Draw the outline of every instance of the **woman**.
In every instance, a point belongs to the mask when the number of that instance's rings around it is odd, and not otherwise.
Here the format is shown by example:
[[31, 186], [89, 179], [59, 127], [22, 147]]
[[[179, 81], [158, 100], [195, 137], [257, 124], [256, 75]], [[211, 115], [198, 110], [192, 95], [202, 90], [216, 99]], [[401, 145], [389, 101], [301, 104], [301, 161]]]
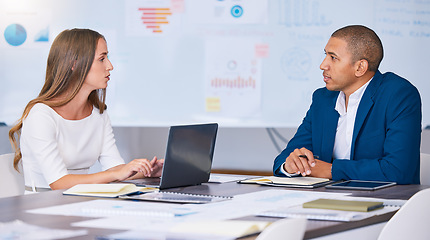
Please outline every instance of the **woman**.
[[[21, 118], [15, 126], [9, 131], [9, 138], [15, 150], [14, 168], [18, 170], [19, 163], [22, 159], [26, 190], [41, 191], [48, 189], [65, 189], [81, 183], [108, 183], [132, 178], [151, 177], [160, 176], [164, 160], [159, 160], [155, 157], [151, 162], [146, 159], [137, 159], [125, 164], [118, 151], [109, 118], [106, 112], [105, 100], [107, 83], [113, 66], [109, 60], [107, 46], [105, 39], [101, 34], [89, 29], [73, 29], [64, 31], [57, 36], [52, 45], [48, 57], [45, 83], [38, 97], [28, 103]], [[88, 170], [98, 159], [104, 171], [88, 175]], [[18, 149], [18, 138], [21, 143]]]

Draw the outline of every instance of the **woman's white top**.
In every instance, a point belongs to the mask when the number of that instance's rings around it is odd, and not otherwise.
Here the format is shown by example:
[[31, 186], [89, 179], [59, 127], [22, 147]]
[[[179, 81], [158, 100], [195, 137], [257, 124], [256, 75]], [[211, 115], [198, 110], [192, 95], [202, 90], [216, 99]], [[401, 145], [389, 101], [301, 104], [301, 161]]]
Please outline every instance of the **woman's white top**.
[[113, 132], [110, 121], [106, 111], [102, 115], [95, 106], [90, 116], [80, 120], [67, 120], [63, 118], [50, 107], [41, 103], [37, 103], [30, 111], [28, 115], [23, 122], [21, 133], [20, 144], [22, 156], [23, 169], [26, 186], [35, 187], [49, 188], [49, 185], [67, 174], [84, 174], [88, 173], [88, 169], [98, 160], [102, 166], [102, 171], [124, 163], [120, 155], [116, 145]]

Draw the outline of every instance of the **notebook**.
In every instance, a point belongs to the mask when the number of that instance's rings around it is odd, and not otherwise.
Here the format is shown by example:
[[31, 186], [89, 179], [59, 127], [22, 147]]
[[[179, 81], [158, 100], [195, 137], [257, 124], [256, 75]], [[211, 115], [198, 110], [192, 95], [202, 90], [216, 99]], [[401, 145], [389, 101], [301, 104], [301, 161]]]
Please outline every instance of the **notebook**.
[[155, 191], [158, 189], [147, 187], [137, 187], [133, 184], [110, 183], [112, 184], [78, 184], [70, 188], [63, 192], [64, 195], [69, 195], [86, 196], [97, 197], [116, 198], [120, 196], [125, 195], [136, 193], [140, 193], [151, 192]]
[[177, 187], [197, 185], [208, 182], [210, 175], [214, 151], [218, 127], [216, 123], [206, 124], [184, 125], [170, 127], [165, 157], [161, 178], [148, 178], [125, 181], [133, 183], [138, 186], [158, 186], [160, 190]]
[[284, 177], [268, 176], [266, 177], [261, 177], [242, 180], [238, 181], [238, 183], [255, 184], [272, 186], [283, 187], [306, 188], [315, 188], [323, 186], [334, 182], [332, 180], [324, 178], [308, 177], [296, 177], [292, 178]]
[[328, 199], [317, 199], [315, 200], [303, 203], [303, 208], [329, 209], [347, 211], [351, 211], [366, 212], [375, 210], [384, 207], [383, 202], [375, 201], [364, 201], [350, 200]]

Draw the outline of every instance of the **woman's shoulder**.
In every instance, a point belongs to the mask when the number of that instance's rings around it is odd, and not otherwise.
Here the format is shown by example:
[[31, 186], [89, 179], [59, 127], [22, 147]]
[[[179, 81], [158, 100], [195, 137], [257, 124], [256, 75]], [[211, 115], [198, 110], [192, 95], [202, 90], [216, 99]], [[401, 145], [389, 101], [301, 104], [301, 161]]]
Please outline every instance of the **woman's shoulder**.
[[55, 111], [52, 108], [47, 105], [43, 103], [36, 103], [30, 110], [27, 118], [35, 116], [47, 116], [54, 117], [57, 115]]
[[23, 121], [23, 128], [27, 128], [26, 129], [30, 128], [39, 129], [39, 130], [44, 129], [49, 126], [57, 125], [58, 121], [58, 116], [53, 109], [48, 106], [48, 105], [41, 103], [36, 103], [30, 110], [27, 116]]
[[108, 110], [104, 110], [102, 113], [96, 106], [93, 106], [93, 109], [91, 115], [93, 117], [105, 119], [108, 119], [109, 117], [107, 111]]

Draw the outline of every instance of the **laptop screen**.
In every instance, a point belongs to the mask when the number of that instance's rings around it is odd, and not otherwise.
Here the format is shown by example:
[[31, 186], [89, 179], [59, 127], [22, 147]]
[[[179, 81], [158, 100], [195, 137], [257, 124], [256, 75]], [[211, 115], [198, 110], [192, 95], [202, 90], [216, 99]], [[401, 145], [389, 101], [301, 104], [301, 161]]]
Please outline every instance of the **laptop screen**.
[[211, 170], [218, 126], [215, 122], [210, 124], [184, 125], [170, 127], [161, 181], [159, 188], [164, 189], [176, 187], [196, 185], [201, 183], [208, 182]]

